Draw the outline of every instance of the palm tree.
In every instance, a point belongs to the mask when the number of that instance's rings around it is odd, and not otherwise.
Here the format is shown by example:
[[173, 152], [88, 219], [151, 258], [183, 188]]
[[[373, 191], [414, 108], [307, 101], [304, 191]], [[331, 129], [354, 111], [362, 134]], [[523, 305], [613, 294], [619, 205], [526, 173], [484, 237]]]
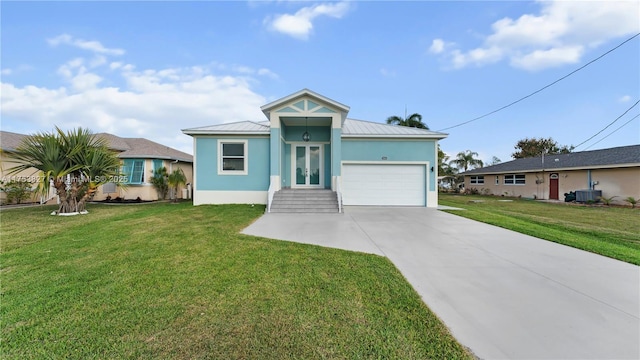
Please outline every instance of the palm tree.
[[159, 200], [164, 200], [167, 196], [169, 190], [168, 177], [169, 176], [167, 172], [166, 167], [159, 167], [161, 168], [155, 169], [154, 173], [150, 180], [151, 183], [157, 191]]
[[387, 118], [386, 123], [392, 125], [396, 125], [410, 127], [419, 128], [429, 130], [429, 128], [426, 124], [422, 122], [422, 117], [419, 113], [414, 113], [408, 117], [402, 118], [398, 116], [392, 116]]
[[474, 158], [479, 155], [477, 152], [473, 152], [470, 150], [466, 150], [457, 154], [455, 159], [450, 162], [456, 165], [458, 169], [459, 169], [465, 172], [471, 167], [473, 168], [482, 167], [483, 163], [482, 160]]
[[174, 202], [177, 202], [177, 193], [179, 185], [186, 183], [186, 177], [182, 169], [180, 168], [175, 170], [170, 174], [169, 174], [167, 182], [172, 192], [172, 198]]
[[98, 186], [108, 182], [113, 182], [118, 173], [119, 160], [113, 152], [109, 150], [105, 139], [96, 137], [88, 130], [80, 128], [66, 132], [56, 127], [55, 131], [51, 133], [42, 132], [26, 137], [20, 145], [12, 152], [11, 156], [18, 165], [8, 169], [8, 174], [14, 174], [22, 171], [36, 169], [40, 176], [36, 191], [41, 194], [47, 194], [52, 185], [55, 189], [60, 199], [59, 214], [85, 211], [85, 202], [92, 198]]

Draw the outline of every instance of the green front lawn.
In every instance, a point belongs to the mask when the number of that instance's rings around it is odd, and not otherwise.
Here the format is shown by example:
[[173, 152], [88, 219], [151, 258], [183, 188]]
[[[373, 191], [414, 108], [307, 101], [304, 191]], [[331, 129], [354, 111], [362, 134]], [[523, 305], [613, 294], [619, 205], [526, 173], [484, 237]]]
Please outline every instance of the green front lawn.
[[384, 257], [246, 236], [238, 233], [263, 213], [264, 208], [239, 205], [193, 207], [189, 203], [121, 206], [88, 205], [89, 215], [68, 217], [50, 216], [51, 208], [41, 207], [0, 211], [1, 279], [0, 307], [1, 329], [0, 354], [3, 359], [61, 358], [92, 359], [145, 358], [154, 359], [370, 359], [468, 359], [473, 358], [448, 332], [393, 265]]
[[448, 211], [454, 214], [509, 229], [526, 234], [585, 250], [634, 264], [640, 265], [640, 209], [627, 207], [584, 206], [491, 196], [439, 194], [439, 204], [466, 209], [462, 211]]

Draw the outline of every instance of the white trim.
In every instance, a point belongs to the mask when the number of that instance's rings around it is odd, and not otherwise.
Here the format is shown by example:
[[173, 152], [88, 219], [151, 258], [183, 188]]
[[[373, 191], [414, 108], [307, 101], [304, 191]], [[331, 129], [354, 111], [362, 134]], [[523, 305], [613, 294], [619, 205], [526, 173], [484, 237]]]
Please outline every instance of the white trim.
[[193, 199], [193, 205], [220, 204], [267, 204], [268, 195], [268, 191], [222, 191], [200, 190], [194, 190]]
[[[323, 155], [325, 143], [319, 142], [308, 143], [304, 142], [291, 142], [291, 188], [302, 189], [324, 189], [324, 155]], [[296, 184], [296, 147], [303, 146], [307, 148], [307, 149], [311, 147], [316, 146], [320, 148], [319, 157], [319, 185], [302, 185]], [[306, 165], [309, 165], [310, 158], [309, 157], [309, 151], [306, 151]]]
[[374, 135], [366, 134], [347, 134], [343, 132], [341, 136], [343, 139], [356, 140], [360, 139], [365, 140], [371, 139], [372, 140], [389, 140], [402, 139], [406, 140], [419, 139], [425, 139], [440, 140], [445, 138], [448, 136], [444, 135], [434, 134], [435, 135], [425, 134], [378, 134]]
[[[218, 149], [217, 163], [218, 175], [248, 175], [248, 139], [217, 139], [217, 151]], [[244, 144], [244, 157], [244, 170], [240, 171], [227, 170], [223, 170], [223, 144]]]
[[[522, 186], [526, 185], [526, 175], [521, 173], [509, 173], [503, 175], [503, 184], [507, 186]], [[524, 183], [517, 183], [518, 177], [523, 177]], [[513, 178], [513, 182], [507, 182], [507, 176], [512, 176]]]
[[426, 207], [429, 208], [437, 208], [438, 206], [438, 191], [429, 191], [428, 188], [428, 183], [427, 185], [427, 203]]
[[341, 165], [357, 164], [368, 165], [373, 165], [378, 164], [385, 165], [383, 164], [396, 165], [420, 165], [429, 166], [430, 161], [383, 161], [379, 160], [371, 161], [346, 160], [345, 160], [341, 161]]
[[197, 170], [196, 151], [197, 147], [197, 137], [193, 137], [192, 147], [192, 151], [194, 155], [193, 157], [192, 170], [192, 176], [191, 193], [192, 191], [191, 197], [193, 200], [193, 192], [194, 192], [196, 188]]
[[263, 131], [249, 131], [235, 130], [231, 131], [211, 130], [203, 130], [193, 131], [183, 130], [184, 134], [192, 136], [211, 136], [209, 137], [226, 136], [240, 135], [244, 136], [265, 137], [269, 137], [269, 130]]
[[288, 95], [284, 97], [273, 101], [269, 103], [264, 105], [260, 108], [265, 114], [269, 112], [275, 112], [274, 109], [284, 107], [286, 104], [305, 99], [305, 97], [311, 99], [315, 102], [316, 101], [323, 102], [344, 112], [348, 112], [350, 109], [350, 107], [331, 99], [305, 88], [292, 94]]
[[285, 144], [288, 144], [293, 146], [296, 145], [308, 145], [306, 144], [313, 145], [328, 145], [332, 143], [329, 141], [319, 141], [305, 142], [296, 140], [294, 141], [285, 141]]

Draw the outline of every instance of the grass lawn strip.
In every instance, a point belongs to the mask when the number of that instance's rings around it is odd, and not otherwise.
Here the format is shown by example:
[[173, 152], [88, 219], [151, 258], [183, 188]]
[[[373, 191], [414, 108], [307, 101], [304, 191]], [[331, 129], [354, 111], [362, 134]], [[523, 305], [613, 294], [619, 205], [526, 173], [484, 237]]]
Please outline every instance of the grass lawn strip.
[[49, 216], [50, 209], [40, 207], [0, 212], [2, 248], [1, 261], [2, 281], [0, 311], [2, 326], [0, 349], [5, 359], [62, 358], [82, 359], [125, 358], [191, 359], [197, 358], [274, 359], [340, 358], [467, 359], [473, 358], [449, 333], [388, 259], [379, 256], [257, 238], [238, 233], [263, 213], [264, 208], [235, 205], [194, 207], [184, 203], [137, 206], [89, 206], [90, 215], [70, 217]]
[[448, 195], [440, 194], [440, 204], [464, 209], [467, 211], [447, 211], [453, 214], [505, 228], [529, 235], [581, 249], [630, 263], [640, 265], [640, 213], [638, 209], [611, 207], [595, 207], [545, 203], [528, 200], [515, 199], [511, 202], [500, 202], [497, 197]]

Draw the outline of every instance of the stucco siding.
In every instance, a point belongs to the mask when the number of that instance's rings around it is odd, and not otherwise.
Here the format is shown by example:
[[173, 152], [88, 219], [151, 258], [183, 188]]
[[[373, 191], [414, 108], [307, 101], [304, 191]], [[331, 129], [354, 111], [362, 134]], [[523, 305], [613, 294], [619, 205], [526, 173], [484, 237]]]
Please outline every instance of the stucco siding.
[[591, 175], [592, 181], [597, 181], [598, 183], [595, 188], [603, 191], [603, 197], [609, 198], [614, 196], [618, 196], [613, 201], [620, 202], [629, 197], [633, 197], [636, 199], [640, 199], [640, 168], [628, 168], [624, 169], [614, 169], [592, 170]]
[[331, 145], [329, 144], [325, 144], [323, 148], [324, 171], [324, 184], [325, 188], [330, 189], [331, 187], [331, 180], [332, 176], [331, 169]]
[[310, 135], [310, 142], [330, 142], [331, 130], [328, 126], [310, 126], [306, 127], [302, 126], [283, 126], [283, 132], [284, 130], [283, 138], [288, 142], [295, 142], [302, 141], [302, 135], [306, 130]]
[[[510, 185], [504, 184], [504, 174], [496, 174], [484, 175], [484, 184], [471, 184], [471, 176], [465, 176], [465, 188], [469, 189], [474, 188], [482, 192], [488, 191], [489, 194], [544, 199], [549, 199], [550, 189], [550, 174], [558, 174], [558, 200], [564, 200], [564, 194], [572, 191], [590, 189], [589, 181], [596, 182], [594, 189], [602, 191], [602, 196], [608, 198], [616, 196], [613, 202], [624, 203], [625, 198], [629, 197], [640, 198], [640, 167], [620, 168], [585, 170], [570, 170], [547, 172], [525, 173], [525, 185]], [[496, 175], [499, 179], [496, 185]]]
[[291, 185], [291, 148], [291, 144], [283, 144], [284, 149], [282, 162], [283, 166], [282, 173], [282, 177], [283, 187], [290, 187]]
[[[341, 148], [342, 152], [342, 161], [412, 161], [429, 162], [431, 166], [435, 166], [435, 160], [437, 157], [434, 150], [437, 147], [434, 145], [435, 141], [393, 140], [381, 140], [369, 139], [365, 140], [357, 139], [343, 139]], [[435, 191], [437, 182], [435, 178], [435, 172], [428, 171], [429, 177], [429, 191]]]
[[[268, 138], [231, 138], [195, 137], [196, 179], [196, 190], [211, 191], [267, 191], [269, 187], [270, 171], [270, 143]], [[218, 174], [219, 162], [218, 140], [247, 140], [247, 170], [245, 175], [222, 175]]]
[[[8, 170], [20, 164], [13, 162], [11, 158], [4, 153], [0, 153], [0, 180], [2, 180], [5, 185], [13, 180], [19, 181], [22, 180], [32, 183], [32, 188], [35, 190], [40, 180], [41, 174], [37, 169], [33, 168], [13, 174], [8, 174]], [[22, 201], [23, 203], [34, 202], [39, 202], [41, 197], [33, 192], [28, 199]], [[5, 192], [0, 189], [0, 203], [5, 204], [7, 199]], [[54, 189], [51, 193], [55, 193]]]
[[[144, 176], [142, 184], [132, 184], [125, 187], [117, 186], [115, 192], [105, 192], [104, 184], [100, 186], [94, 196], [93, 201], [103, 201], [109, 196], [112, 198], [120, 197], [128, 200], [135, 199], [139, 197], [145, 201], [150, 201], [159, 200], [157, 192], [150, 182], [151, 178], [154, 174], [153, 159], [144, 159]], [[178, 187], [177, 196], [178, 200], [182, 198], [183, 189], [188, 189], [188, 184], [193, 184], [193, 166], [191, 163], [181, 162], [176, 163], [168, 160], [162, 160], [161, 166], [165, 167], [168, 173], [181, 168], [186, 178], [186, 183]], [[169, 198], [170, 194], [166, 196]]]

